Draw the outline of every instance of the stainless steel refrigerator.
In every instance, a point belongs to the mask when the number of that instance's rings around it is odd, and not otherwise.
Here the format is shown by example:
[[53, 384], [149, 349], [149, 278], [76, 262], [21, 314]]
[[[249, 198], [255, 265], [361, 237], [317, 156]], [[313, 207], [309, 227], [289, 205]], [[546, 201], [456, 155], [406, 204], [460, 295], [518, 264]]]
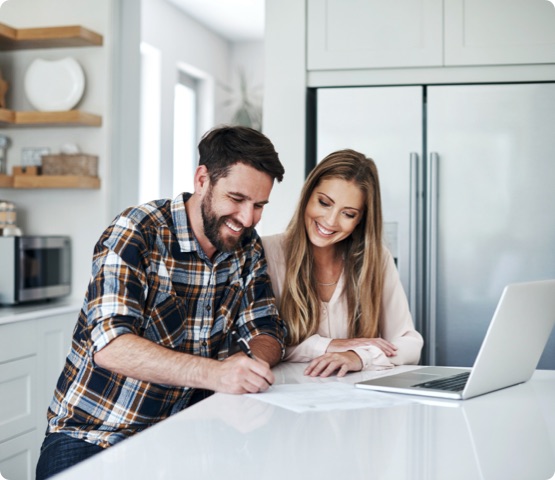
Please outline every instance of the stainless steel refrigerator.
[[[528, 83], [523, 84], [503, 84], [322, 88], [316, 90], [315, 138], [317, 162], [332, 151], [343, 148], [359, 150], [375, 160], [379, 169], [382, 191], [386, 241], [395, 258], [417, 327], [426, 338], [423, 362], [428, 364], [472, 366], [504, 286], [508, 283], [555, 278], [555, 83]], [[555, 333], [552, 334], [538, 367], [555, 369]], [[527, 318], [522, 318], [522, 336], [526, 335]]]

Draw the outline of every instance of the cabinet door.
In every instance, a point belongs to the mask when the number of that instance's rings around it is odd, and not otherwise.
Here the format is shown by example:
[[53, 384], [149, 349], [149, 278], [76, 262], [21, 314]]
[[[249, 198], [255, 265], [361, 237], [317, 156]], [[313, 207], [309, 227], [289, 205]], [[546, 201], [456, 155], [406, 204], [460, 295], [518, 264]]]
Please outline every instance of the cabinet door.
[[28, 357], [0, 364], [0, 442], [35, 428], [36, 416], [36, 406], [35, 402], [36, 392], [36, 356]]
[[37, 319], [37, 332], [39, 343], [37, 354], [39, 361], [38, 369], [39, 377], [37, 386], [38, 390], [37, 401], [37, 449], [42, 443], [47, 425], [47, 411], [53, 396], [55, 387], [65, 362], [71, 343], [71, 336], [78, 317], [78, 311]]
[[527, 64], [555, 62], [555, 8], [551, 2], [546, 0], [445, 0], [445, 66], [466, 65]]
[[35, 478], [35, 472], [36, 464], [38, 459], [34, 451], [34, 432], [30, 432], [7, 441], [0, 444], [0, 478], [4, 478], [10, 480], [31, 480]]
[[37, 344], [37, 339], [35, 330], [33, 320], [4, 324], [0, 325], [0, 364], [36, 354]]
[[394, 2], [386, 0], [308, 0], [307, 31], [307, 70], [353, 69], [366, 68], [395, 67], [442, 66], [442, 0], [398, 0]]

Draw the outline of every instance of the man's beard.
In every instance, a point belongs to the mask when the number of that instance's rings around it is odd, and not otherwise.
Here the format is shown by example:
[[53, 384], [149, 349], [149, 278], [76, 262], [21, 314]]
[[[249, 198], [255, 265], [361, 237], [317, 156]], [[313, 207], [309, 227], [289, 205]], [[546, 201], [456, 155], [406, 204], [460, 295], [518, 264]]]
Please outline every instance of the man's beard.
[[201, 213], [203, 221], [204, 234], [216, 249], [221, 252], [231, 252], [241, 243], [244, 238], [250, 237], [255, 227], [244, 228], [240, 236], [234, 236], [226, 238], [223, 238], [220, 232], [220, 228], [226, 220], [231, 218], [230, 216], [220, 217], [212, 210], [212, 186], [210, 189], [206, 196], [203, 200], [201, 206]]

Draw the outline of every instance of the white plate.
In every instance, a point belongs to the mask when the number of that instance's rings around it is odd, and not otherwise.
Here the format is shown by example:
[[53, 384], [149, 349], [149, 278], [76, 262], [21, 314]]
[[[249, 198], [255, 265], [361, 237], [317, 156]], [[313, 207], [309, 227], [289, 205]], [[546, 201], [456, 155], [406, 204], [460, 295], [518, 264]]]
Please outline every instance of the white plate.
[[24, 82], [25, 93], [32, 106], [39, 111], [63, 111], [72, 109], [79, 101], [83, 95], [85, 84], [85, 78], [83, 70], [79, 63], [72, 56], [57, 60], [48, 60], [37, 58], [31, 63], [26, 72]]

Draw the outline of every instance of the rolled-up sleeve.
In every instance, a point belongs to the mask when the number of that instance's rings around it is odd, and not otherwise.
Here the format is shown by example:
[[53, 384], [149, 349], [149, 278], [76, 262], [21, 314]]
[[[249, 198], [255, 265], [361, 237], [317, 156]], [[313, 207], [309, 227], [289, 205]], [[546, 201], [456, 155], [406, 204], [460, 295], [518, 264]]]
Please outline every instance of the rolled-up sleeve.
[[423, 344], [423, 339], [420, 333], [415, 329], [407, 298], [399, 278], [398, 272], [391, 255], [387, 252], [384, 275], [384, 287], [382, 299], [382, 313], [380, 319], [380, 332], [382, 337], [397, 346], [397, 351], [396, 355], [392, 357], [388, 357], [393, 365], [415, 364], [419, 361]]
[[270, 278], [267, 271], [267, 264], [260, 241], [255, 244], [259, 254], [254, 255], [252, 267], [245, 281], [245, 293], [243, 297], [242, 308], [237, 320], [237, 325], [241, 334], [249, 340], [258, 335], [268, 335], [274, 338], [279, 344], [281, 348], [281, 359], [285, 354], [285, 344], [286, 328], [278, 312]]

